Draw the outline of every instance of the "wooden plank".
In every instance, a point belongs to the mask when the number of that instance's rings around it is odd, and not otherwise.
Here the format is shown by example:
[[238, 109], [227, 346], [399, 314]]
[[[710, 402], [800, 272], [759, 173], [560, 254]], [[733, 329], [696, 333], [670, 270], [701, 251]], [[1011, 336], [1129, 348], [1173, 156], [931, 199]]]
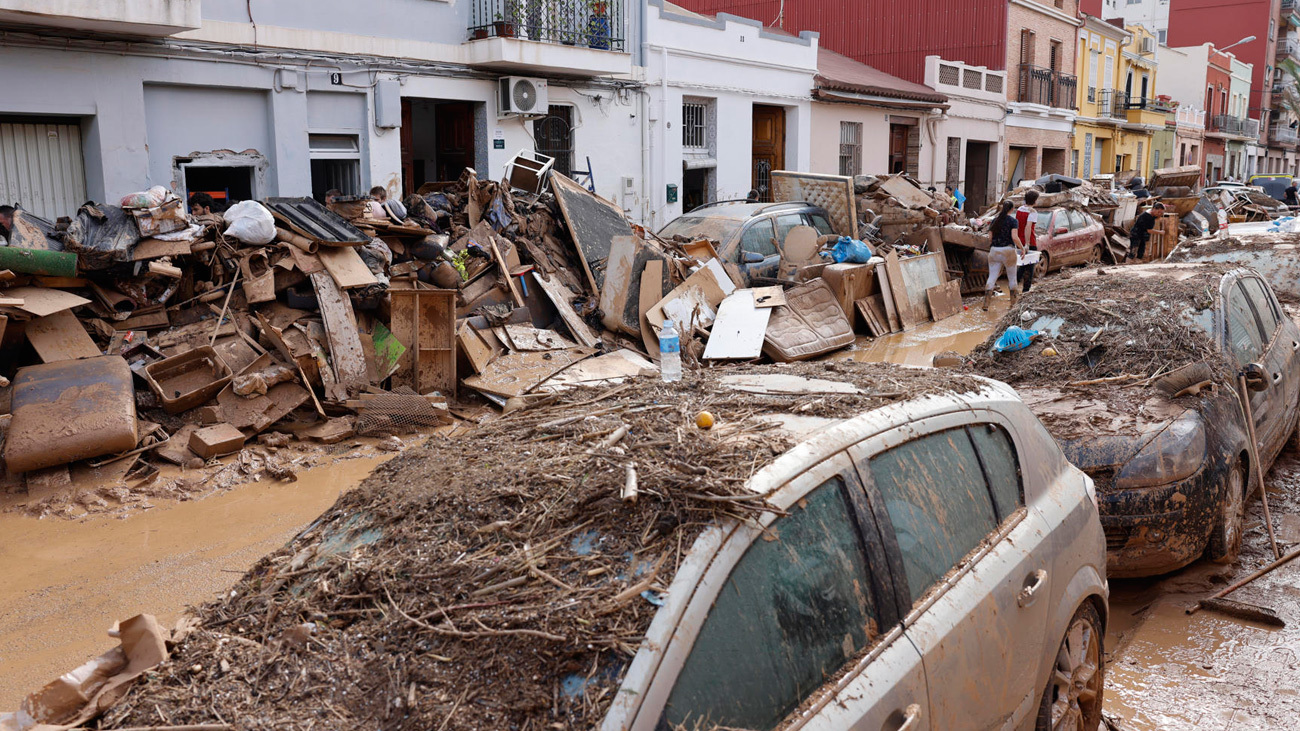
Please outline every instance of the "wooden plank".
[[535, 281], [551, 301], [557, 309], [561, 318], [570, 332], [579, 343], [587, 347], [594, 347], [600, 343], [600, 339], [577, 314], [570, 303], [575, 295], [554, 277], [549, 281], [545, 280], [538, 271], [534, 271], [533, 276]]
[[488, 242], [492, 253], [501, 271], [501, 275], [505, 278], [510, 292], [517, 307], [525, 307], [524, 299], [519, 290], [519, 286], [514, 277], [510, 273], [510, 268], [499, 248], [497, 241], [495, 236], [490, 236]]
[[957, 314], [961, 311], [962, 305], [960, 290], [960, 280], [950, 280], [939, 285], [927, 289], [926, 294], [933, 319], [938, 321]]
[[471, 366], [476, 373], [482, 374], [493, 359], [498, 356], [501, 351], [494, 348], [483, 339], [475, 328], [466, 323], [461, 323], [457, 334], [459, 346], [464, 353]]
[[647, 261], [641, 277], [639, 292], [639, 322], [642, 339], [648, 355], [653, 359], [658, 359], [659, 347], [658, 338], [647, 317], [648, 313], [663, 296], [663, 285], [664, 261]]
[[885, 326], [878, 320], [874, 311], [868, 298], [856, 300], [854, 304], [859, 316], [867, 326], [868, 330], [873, 337], [880, 337], [889, 333], [887, 326]]
[[326, 270], [336, 283], [340, 289], [351, 289], [375, 284], [379, 282], [353, 247], [322, 247], [316, 255]]
[[914, 326], [917, 322], [916, 317], [912, 311], [903, 277], [900, 261], [896, 251], [890, 251], [886, 257], [885, 268], [889, 285], [889, 292], [892, 298], [895, 312], [898, 318], [901, 329], [905, 330]]
[[760, 356], [768, 323], [772, 313], [772, 308], [760, 308], [755, 306], [753, 290], [737, 290], [721, 302], [703, 355], [705, 359], [715, 360], [756, 358]]
[[715, 259], [689, 276], [685, 281], [662, 298], [647, 314], [650, 323], [660, 329], [667, 319], [673, 319], [680, 332], [684, 332], [681, 327], [690, 324], [697, 327], [708, 327], [714, 320], [718, 307], [725, 298], [734, 291], [734, 285]]
[[558, 350], [576, 348], [576, 344], [552, 330], [540, 329], [528, 325], [516, 324], [507, 324], [502, 327], [515, 350], [534, 351]]
[[930, 205], [934, 201], [927, 192], [914, 185], [900, 174], [885, 178], [879, 189], [899, 200], [902, 204], [911, 208], [922, 208]]
[[784, 293], [784, 288], [780, 286], [773, 286], [769, 287], [761, 287], [753, 289], [753, 294], [755, 306], [759, 308], [770, 308], [785, 305], [786, 301]]
[[132, 261], [138, 261], [171, 256], [190, 255], [193, 240], [175, 241], [166, 241], [155, 238], [144, 238], [132, 250]]
[[13, 306], [37, 317], [42, 317], [83, 305], [90, 304], [90, 300], [64, 290], [31, 286], [19, 286], [4, 291], [5, 300], [22, 300], [15, 304], [6, 303], [6, 306]]
[[917, 323], [926, 321], [930, 319], [929, 307], [925, 291], [946, 281], [946, 267], [940, 254], [924, 254], [899, 260], [899, 268], [902, 276], [901, 280], [912, 316]]
[[624, 319], [627, 301], [631, 295], [635, 277], [634, 264], [638, 247], [634, 236], [614, 236], [611, 242], [605, 274], [604, 285], [599, 292], [599, 305], [603, 314], [602, 323], [610, 331], [632, 334], [630, 325]]
[[78, 319], [68, 309], [48, 316], [36, 318], [27, 323], [25, 330], [27, 337], [43, 362], [48, 363], [58, 361], [97, 357], [102, 354]]
[[604, 284], [604, 274], [614, 236], [632, 236], [632, 230], [621, 208], [589, 191], [565, 175], [553, 171], [550, 176], [551, 187], [556, 197], [568, 230], [572, 238], [593, 293], [598, 295]]
[[464, 378], [465, 385], [475, 389], [506, 398], [519, 396], [532, 390], [552, 376], [576, 362], [595, 354], [595, 350], [584, 348], [570, 350], [539, 352], [511, 353], [503, 355], [492, 362], [483, 374]]
[[[331, 362], [338, 386], [345, 390], [359, 390], [368, 385], [365, 357], [350, 300], [342, 291], [329, 274], [322, 272], [309, 274], [317, 296], [319, 310], [323, 320], [331, 355]], [[336, 400], [344, 400], [347, 396], [346, 392], [339, 395], [337, 391], [329, 396]]]

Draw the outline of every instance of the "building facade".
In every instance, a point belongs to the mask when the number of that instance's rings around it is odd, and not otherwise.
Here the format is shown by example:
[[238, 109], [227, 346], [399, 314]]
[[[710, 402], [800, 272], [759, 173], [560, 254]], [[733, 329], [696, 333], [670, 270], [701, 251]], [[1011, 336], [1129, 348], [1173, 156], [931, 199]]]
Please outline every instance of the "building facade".
[[948, 98], [948, 109], [935, 124], [935, 140], [921, 149], [921, 168], [923, 175], [927, 169], [934, 186], [953, 185], [967, 197], [966, 212], [975, 216], [1000, 198], [999, 192], [1005, 189], [1005, 169], [1002, 144], [1005, 126], [1007, 73], [930, 55], [926, 60], [925, 84]]
[[1078, 33], [1077, 73], [1079, 81], [1078, 102], [1078, 116], [1075, 122], [1070, 168], [1070, 175], [1091, 178], [1103, 173], [1113, 173], [1121, 127], [1127, 123], [1128, 108], [1127, 97], [1116, 84], [1121, 75], [1123, 50], [1133, 38], [1130, 32], [1086, 13]]
[[1076, 113], [1078, 83], [1074, 72], [1078, 30], [1082, 24], [1073, 0], [1064, 0], [1058, 4], [1033, 0], [1010, 0], [1007, 29], [1009, 37], [1005, 66], [1010, 73], [1014, 88], [1009, 94], [1005, 133], [1007, 161], [1007, 184], [1013, 187], [1025, 180], [1034, 180], [1042, 175], [1069, 172], [1068, 156]]

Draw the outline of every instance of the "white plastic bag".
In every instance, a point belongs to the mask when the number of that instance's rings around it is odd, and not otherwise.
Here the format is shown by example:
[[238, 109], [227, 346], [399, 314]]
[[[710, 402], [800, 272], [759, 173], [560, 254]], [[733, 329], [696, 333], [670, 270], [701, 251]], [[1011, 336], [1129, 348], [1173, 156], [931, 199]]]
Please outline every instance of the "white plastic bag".
[[175, 197], [170, 190], [162, 186], [153, 186], [149, 190], [133, 193], [122, 198], [119, 205], [124, 208], [140, 208], [145, 209], [158, 207], [171, 198]]
[[270, 212], [257, 201], [240, 201], [223, 213], [228, 226], [223, 235], [233, 237], [247, 244], [262, 245], [271, 243], [275, 238], [276, 234], [274, 218]]

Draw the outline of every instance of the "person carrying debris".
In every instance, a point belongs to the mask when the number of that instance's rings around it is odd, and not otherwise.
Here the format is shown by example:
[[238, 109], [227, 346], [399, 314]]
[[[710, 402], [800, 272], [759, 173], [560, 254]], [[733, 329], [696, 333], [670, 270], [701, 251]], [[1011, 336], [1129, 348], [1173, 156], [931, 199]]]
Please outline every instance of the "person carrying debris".
[[1013, 305], [1018, 299], [1019, 293], [1017, 286], [1017, 257], [1024, 249], [1023, 242], [1017, 229], [1017, 217], [1011, 215], [1014, 203], [1007, 199], [1002, 205], [991, 226], [991, 243], [988, 255], [989, 276], [986, 283], [983, 306], [983, 310], [988, 311], [999, 278], [1004, 268], [1008, 281], [1010, 297]]
[[1150, 232], [1155, 227], [1158, 216], [1164, 216], [1164, 204], [1158, 201], [1149, 209], [1138, 215], [1130, 231], [1130, 250], [1134, 252], [1135, 259], [1140, 262], [1145, 258], [1145, 251]]
[[966, 200], [966, 196], [958, 189], [952, 185], [946, 185], [945, 189], [954, 207], [960, 210], [964, 210]]
[[[1034, 206], [1039, 197], [1038, 191], [1031, 189], [1026, 192], [1024, 198], [1024, 204], [1017, 209], [1016, 214], [1017, 229], [1020, 242], [1025, 246], [1025, 250], [1037, 250], [1036, 241], [1036, 228], [1039, 218], [1038, 213]], [[1032, 286], [1036, 264], [1027, 264], [1018, 267], [1018, 276], [1022, 283], [1022, 293], [1028, 293]]]

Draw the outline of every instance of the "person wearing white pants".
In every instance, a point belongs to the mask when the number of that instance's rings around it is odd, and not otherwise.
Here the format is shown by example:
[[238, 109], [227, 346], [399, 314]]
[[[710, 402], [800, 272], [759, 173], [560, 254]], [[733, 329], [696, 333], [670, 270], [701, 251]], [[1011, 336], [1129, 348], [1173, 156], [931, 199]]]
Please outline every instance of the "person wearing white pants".
[[988, 310], [999, 278], [1005, 269], [1012, 305], [1017, 302], [1019, 294], [1017, 276], [1017, 257], [1024, 249], [1018, 233], [1016, 218], [1011, 214], [1014, 204], [1008, 199], [1002, 205], [994, 219], [991, 228], [992, 237], [988, 257], [989, 276], [986, 283], [983, 309]]

